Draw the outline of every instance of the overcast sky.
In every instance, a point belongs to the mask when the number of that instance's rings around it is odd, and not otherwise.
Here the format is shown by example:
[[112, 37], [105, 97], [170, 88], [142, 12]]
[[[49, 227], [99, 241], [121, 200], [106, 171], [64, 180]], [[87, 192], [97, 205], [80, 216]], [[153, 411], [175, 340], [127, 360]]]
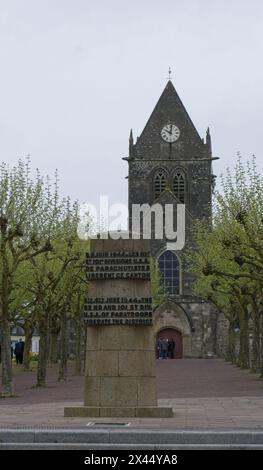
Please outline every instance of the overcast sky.
[[202, 138], [209, 124], [211, 131], [214, 156], [221, 157], [214, 165], [214, 172], [218, 174], [234, 162], [237, 150], [246, 158], [255, 153], [262, 170], [263, 104], [263, 0], [4, 0], [0, 0], [0, 159], [14, 164], [18, 158], [30, 154], [33, 168], [39, 167], [42, 173], [53, 173], [57, 167], [60, 175], [62, 193], [89, 203], [96, 203], [100, 194], [108, 194], [112, 203], [127, 201], [127, 163], [120, 158], [127, 155], [129, 131], [132, 126], [135, 137], [140, 134], [165, 85], [169, 66], [172, 68], [173, 83]]

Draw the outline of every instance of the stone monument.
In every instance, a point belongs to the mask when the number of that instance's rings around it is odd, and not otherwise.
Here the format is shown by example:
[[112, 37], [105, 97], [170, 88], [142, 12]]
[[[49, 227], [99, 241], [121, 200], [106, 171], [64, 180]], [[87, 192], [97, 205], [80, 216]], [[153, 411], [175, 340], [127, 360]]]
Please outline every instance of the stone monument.
[[67, 407], [64, 412], [64, 416], [107, 417], [169, 417], [173, 415], [171, 408], [158, 407], [156, 390], [155, 355], [155, 343], [152, 324], [152, 303], [150, 279], [149, 248], [148, 241], [142, 240], [122, 239], [118, 240], [108, 239], [91, 240], [91, 249], [87, 256], [87, 277], [90, 282], [87, 301], [85, 306], [84, 319], [87, 329], [86, 361], [85, 374], [84, 407]]

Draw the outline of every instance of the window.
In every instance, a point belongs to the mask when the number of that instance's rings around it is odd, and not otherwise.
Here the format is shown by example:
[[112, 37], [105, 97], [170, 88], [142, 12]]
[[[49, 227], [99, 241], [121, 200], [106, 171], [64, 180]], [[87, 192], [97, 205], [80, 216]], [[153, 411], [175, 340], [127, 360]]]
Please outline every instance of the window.
[[154, 188], [155, 198], [158, 198], [165, 189], [166, 183], [165, 175], [161, 172], [159, 172], [155, 175], [154, 184]]
[[179, 295], [180, 291], [180, 270], [179, 261], [176, 255], [169, 251], [165, 251], [159, 258], [159, 266], [163, 277], [164, 285], [169, 295]]
[[177, 171], [174, 177], [173, 184], [173, 190], [175, 195], [180, 202], [180, 203], [184, 204], [185, 202], [185, 179], [183, 175], [180, 171]]

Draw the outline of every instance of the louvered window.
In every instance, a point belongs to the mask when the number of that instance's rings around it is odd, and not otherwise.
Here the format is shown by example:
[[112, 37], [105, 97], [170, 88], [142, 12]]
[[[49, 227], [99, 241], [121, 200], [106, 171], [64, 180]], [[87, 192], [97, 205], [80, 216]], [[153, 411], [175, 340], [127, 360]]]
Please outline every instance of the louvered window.
[[166, 183], [164, 174], [162, 172], [158, 172], [155, 176], [154, 183], [154, 188], [155, 198], [158, 198], [165, 189], [165, 185]]
[[183, 204], [185, 203], [185, 198], [186, 200], [185, 193], [185, 179], [181, 172], [179, 171], [175, 174], [173, 182], [173, 190], [175, 195], [179, 201]]

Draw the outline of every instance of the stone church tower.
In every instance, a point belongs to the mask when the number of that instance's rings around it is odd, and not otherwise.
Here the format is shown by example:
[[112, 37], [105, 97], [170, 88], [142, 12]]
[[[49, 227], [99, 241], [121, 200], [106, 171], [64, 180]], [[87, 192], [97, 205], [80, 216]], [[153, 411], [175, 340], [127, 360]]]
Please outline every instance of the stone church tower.
[[[169, 80], [144, 129], [134, 144], [131, 130], [129, 145], [129, 157], [123, 159], [128, 161], [129, 170], [128, 177], [130, 231], [132, 208], [133, 204], [172, 204], [174, 211], [174, 220], [176, 221], [177, 204], [185, 204], [186, 218], [185, 249], [193, 246], [191, 239], [191, 228], [193, 220], [210, 217], [212, 190], [214, 177], [212, 173], [212, 155], [210, 134], [208, 129], [206, 135], [206, 140], [201, 139], [170, 79]], [[209, 304], [196, 296], [193, 291], [194, 278], [187, 271], [181, 251], [168, 250], [165, 236], [161, 239], [151, 239], [151, 254], [158, 262], [161, 270], [168, 295], [168, 302], [156, 308], [154, 315], [154, 325], [156, 337], [163, 336], [175, 342], [175, 357], [204, 357], [209, 356], [215, 352], [216, 333], [216, 315]]]

